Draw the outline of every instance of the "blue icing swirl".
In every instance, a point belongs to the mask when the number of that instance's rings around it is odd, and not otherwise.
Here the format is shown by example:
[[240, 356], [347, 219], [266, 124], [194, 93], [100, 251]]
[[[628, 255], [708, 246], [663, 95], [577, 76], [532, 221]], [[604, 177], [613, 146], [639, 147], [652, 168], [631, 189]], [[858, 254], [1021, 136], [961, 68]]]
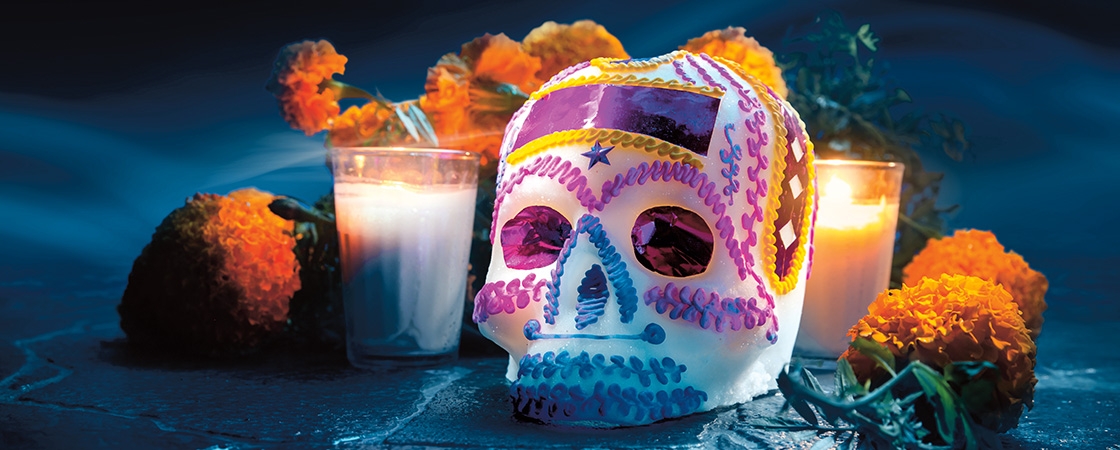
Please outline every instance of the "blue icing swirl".
[[[573, 357], [566, 350], [559, 353], [530, 354], [521, 359], [518, 379], [510, 386], [510, 394], [518, 413], [531, 418], [548, 422], [588, 422], [620, 425], [648, 423], [668, 418], [684, 416], [698, 410], [707, 399], [707, 394], [690, 386], [668, 389], [668, 385], [679, 383], [686, 368], [669, 357], [641, 359], [635, 356], [625, 357], [620, 355], [606, 356], [602, 354], [591, 355], [584, 351]], [[615, 375], [625, 379], [636, 378], [644, 389], [597, 380], [591, 389], [581, 385], [580, 381]], [[653, 388], [654, 383], [667, 387], [663, 389]]]

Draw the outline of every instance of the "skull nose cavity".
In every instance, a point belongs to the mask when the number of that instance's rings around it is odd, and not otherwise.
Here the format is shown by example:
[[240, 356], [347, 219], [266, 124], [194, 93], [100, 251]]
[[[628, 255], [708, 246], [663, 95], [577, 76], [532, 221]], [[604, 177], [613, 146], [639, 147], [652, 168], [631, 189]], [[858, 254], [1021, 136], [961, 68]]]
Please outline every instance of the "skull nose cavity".
[[576, 328], [581, 330], [596, 322], [604, 313], [610, 294], [607, 284], [607, 278], [601, 267], [597, 264], [593, 264], [586, 272], [577, 291], [578, 295], [575, 322], [576, 320]]

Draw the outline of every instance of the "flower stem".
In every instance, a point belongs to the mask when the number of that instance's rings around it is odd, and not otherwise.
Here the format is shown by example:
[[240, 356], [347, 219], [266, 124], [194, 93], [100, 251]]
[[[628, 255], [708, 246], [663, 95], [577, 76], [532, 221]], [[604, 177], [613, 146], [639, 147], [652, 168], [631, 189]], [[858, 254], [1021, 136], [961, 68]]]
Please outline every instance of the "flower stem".
[[903, 222], [921, 233], [928, 238], [941, 239], [943, 236], [940, 231], [931, 227], [923, 225], [912, 219], [908, 216], [904, 214], [899, 214], [899, 219]]
[[376, 97], [368, 92], [360, 88], [338, 81], [331, 79], [325, 79], [319, 86], [320, 92], [328, 89], [334, 92], [336, 99], [349, 98], [360, 98], [372, 101], [379, 101]]

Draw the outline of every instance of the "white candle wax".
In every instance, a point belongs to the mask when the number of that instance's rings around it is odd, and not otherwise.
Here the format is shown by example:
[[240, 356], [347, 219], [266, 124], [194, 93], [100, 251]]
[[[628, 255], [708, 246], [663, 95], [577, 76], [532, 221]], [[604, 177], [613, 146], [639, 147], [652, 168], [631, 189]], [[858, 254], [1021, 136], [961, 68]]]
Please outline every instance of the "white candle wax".
[[339, 234], [341, 263], [343, 271], [343, 293], [346, 298], [348, 345], [361, 345], [377, 353], [378, 348], [419, 348], [418, 353], [442, 353], [456, 346], [465, 299], [466, 281], [476, 189], [414, 191], [395, 184], [384, 184], [335, 182], [336, 222]]
[[820, 199], [815, 227], [812, 272], [807, 283], [804, 309], [796, 343], [800, 355], [834, 358], [846, 350], [851, 339], [846, 336], [848, 329], [867, 313], [867, 307], [879, 293], [888, 287], [899, 204], [888, 202], [883, 196], [875, 204], [852, 202], [849, 187], [838, 179], [829, 180]]

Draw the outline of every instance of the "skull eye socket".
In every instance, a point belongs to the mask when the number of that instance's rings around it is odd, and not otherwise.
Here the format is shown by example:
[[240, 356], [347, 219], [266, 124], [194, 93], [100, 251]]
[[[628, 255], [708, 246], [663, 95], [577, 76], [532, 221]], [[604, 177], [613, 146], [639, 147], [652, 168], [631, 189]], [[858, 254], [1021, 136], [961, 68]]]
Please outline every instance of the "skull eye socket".
[[530, 206], [525, 208], [503, 225], [500, 238], [504, 258], [507, 266], [514, 269], [524, 270], [540, 268], [555, 262], [565, 242], [571, 234], [572, 226], [564, 216], [555, 210], [546, 206]]
[[692, 211], [674, 206], [658, 206], [644, 211], [636, 218], [631, 235], [636, 258], [645, 268], [663, 275], [673, 277], [686, 277], [704, 272], [711, 260], [713, 249], [713, 237], [710, 228], [701, 216]]

